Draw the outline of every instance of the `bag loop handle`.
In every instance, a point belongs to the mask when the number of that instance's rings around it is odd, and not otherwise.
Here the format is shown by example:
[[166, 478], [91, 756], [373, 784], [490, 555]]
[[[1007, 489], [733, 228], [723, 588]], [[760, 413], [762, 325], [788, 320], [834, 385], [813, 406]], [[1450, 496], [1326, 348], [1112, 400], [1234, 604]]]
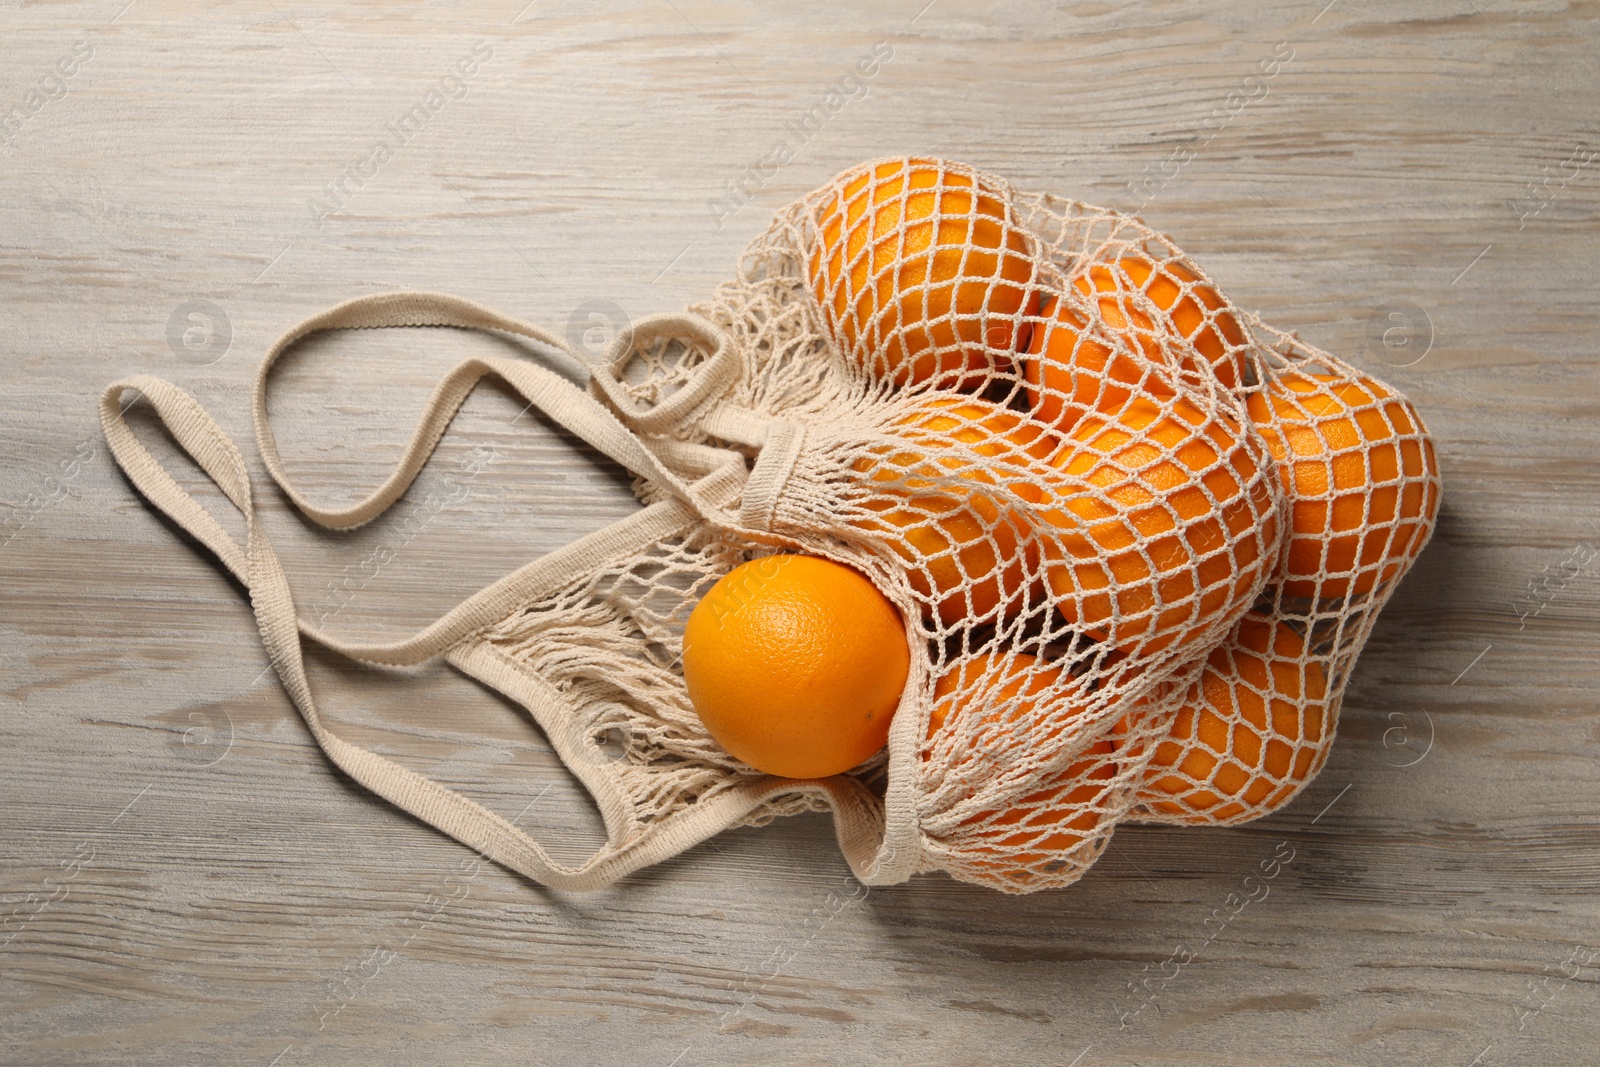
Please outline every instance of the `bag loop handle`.
[[[738, 354], [725, 333], [703, 318], [685, 313], [652, 315], [617, 333], [600, 363], [591, 369], [591, 382], [611, 404], [620, 418], [634, 429], [645, 434], [662, 434], [688, 424], [702, 407], [725, 390], [737, 377], [741, 366]], [[696, 343], [710, 352], [704, 360], [689, 370], [686, 381], [670, 394], [642, 407], [620, 376], [634, 353], [673, 341]]]
[[374, 519], [401, 497], [423, 467], [466, 397], [486, 374], [493, 373], [507, 381], [533, 405], [600, 452], [701, 511], [690, 489], [661, 463], [609, 409], [555, 373], [525, 361], [493, 357], [472, 357], [460, 363], [441, 380], [428, 400], [402, 456], [388, 478], [366, 498], [345, 508], [324, 507], [309, 500], [294, 486], [282, 464], [268, 414], [268, 385], [272, 367], [285, 352], [308, 335], [326, 330], [431, 326], [496, 330], [527, 338], [573, 355], [558, 338], [530, 324], [501, 315], [468, 300], [440, 293], [401, 291], [355, 298], [312, 316], [289, 330], [268, 350], [255, 380], [252, 404], [257, 443], [269, 474], [304, 516], [324, 527], [343, 530], [356, 528]]

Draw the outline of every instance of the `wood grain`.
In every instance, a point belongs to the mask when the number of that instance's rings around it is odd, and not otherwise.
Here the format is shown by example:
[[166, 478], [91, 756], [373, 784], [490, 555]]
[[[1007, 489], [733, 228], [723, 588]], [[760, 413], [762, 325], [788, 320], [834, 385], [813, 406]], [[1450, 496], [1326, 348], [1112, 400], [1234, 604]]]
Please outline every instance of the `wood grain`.
[[[1600, 370], [1595, 331], [1600, 163], [1573, 169], [1574, 149], [1600, 147], [1593, 65], [1600, 11], [1594, 4], [1063, 3], [758, 6], [744, 3], [236, 6], [112, 0], [6, 7], [0, 158], [0, 635], [0, 803], [0, 1063], [785, 1064], [1585, 1064], [1599, 1041], [1600, 930], [1600, 565], [1561, 566], [1600, 542]], [[1319, 782], [1285, 812], [1232, 831], [1125, 827], [1104, 859], [1072, 890], [1012, 899], [933, 876], [869, 893], [852, 881], [821, 816], [730, 833], [599, 894], [550, 893], [493, 869], [334, 774], [275, 685], [238, 588], [145, 507], [110, 463], [92, 409], [105, 382], [146, 371], [188, 387], [241, 443], [251, 440], [246, 400], [258, 357], [285, 327], [339, 299], [397, 287], [449, 290], [563, 332], [585, 301], [608, 300], [628, 316], [678, 309], [710, 292], [775, 209], [861, 158], [912, 151], [960, 157], [1033, 187], [1142, 211], [1203, 263], [1239, 303], [1390, 380], [1419, 404], [1438, 442], [1447, 488], [1439, 534], [1378, 625], [1346, 699], [1339, 745]], [[492, 386], [474, 395], [408, 501], [463, 485], [404, 530], [392, 518], [342, 537], [312, 532], [257, 482], [267, 525], [304, 604], [341, 604], [330, 624], [353, 636], [414, 630], [492, 578], [632, 509], [626, 480]], [[311, 657], [321, 701], [351, 737], [469, 791], [574, 859], [599, 841], [599, 819], [523, 712], [443, 667], [379, 673]], [[337, 338], [301, 349], [277, 377], [274, 409], [288, 465], [319, 499], [349, 500], [384, 477], [434, 379], [461, 356], [502, 342], [438, 332]], [[492, 53], [432, 118], [320, 220], [315, 202], [478, 44]], [[807, 141], [793, 127], [879, 41], [893, 57]], [[168, 344], [169, 317], [192, 300], [220, 306], [231, 332], [226, 348]], [[1202, 924], [1283, 841], [1295, 859], [1218, 933]], [[1293, 52], [1258, 97], [1231, 114], [1227, 101], [1280, 45]], [[91, 50], [54, 98], [31, 97], [75, 45]], [[395, 561], [331, 599], [354, 565], [382, 545]], [[785, 140], [794, 159], [753, 184], [745, 172]], [[1373, 342], [1399, 307], [1412, 348]], [[1164, 986], [1156, 980], [1180, 943], [1197, 954]], [[743, 177], [751, 200], [731, 211], [726, 191]], [[495, 458], [467, 477], [474, 447]]]

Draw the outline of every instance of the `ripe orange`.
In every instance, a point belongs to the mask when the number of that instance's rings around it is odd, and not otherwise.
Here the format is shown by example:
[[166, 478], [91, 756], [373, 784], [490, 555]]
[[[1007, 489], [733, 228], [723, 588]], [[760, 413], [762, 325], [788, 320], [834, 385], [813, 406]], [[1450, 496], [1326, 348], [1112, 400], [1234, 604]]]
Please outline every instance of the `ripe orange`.
[[708, 731], [728, 752], [760, 771], [793, 778], [823, 777], [851, 769], [883, 748], [911, 663], [904, 627], [897, 610], [866, 578], [851, 568], [819, 557], [777, 554], [742, 564], [718, 581], [690, 613], [683, 638], [683, 669], [690, 700]]
[[[1193, 379], [1205, 374], [1191, 354], [1181, 354], [1175, 365], [1162, 348], [1176, 345], [1181, 353], [1190, 344], [1223, 385], [1234, 389], [1243, 379], [1241, 350], [1247, 340], [1236, 315], [1213, 286], [1200, 281], [1198, 271], [1184, 259], [1174, 257], [1158, 265], [1144, 253], [1128, 250], [1115, 257], [1093, 261], [1071, 281], [1082, 297], [1093, 298], [1099, 315], [1095, 323], [1062, 300], [1047, 299], [1041, 313], [1047, 322], [1033, 331], [1023, 368], [1033, 405], [1042, 421], [1068, 428], [1087, 410], [1118, 410], [1133, 393], [1168, 396], [1173, 390], [1138, 360], [1116, 352], [1108, 337], [1119, 336], [1131, 351], [1142, 352], [1151, 363], [1177, 370]], [[1139, 302], [1138, 293], [1149, 299], [1154, 311]]]
[[[1198, 269], [1179, 255], [1163, 260], [1159, 265], [1142, 252], [1127, 249], [1115, 258], [1093, 263], [1088, 271], [1074, 279], [1074, 285], [1086, 296], [1096, 292], [1102, 317], [1111, 327], [1130, 333], [1153, 360], [1161, 361], [1161, 344], [1175, 338], [1188, 341], [1225, 388], [1237, 388], [1243, 379], [1240, 352], [1246, 343], [1244, 331], [1234, 311], [1214, 287], [1200, 280]], [[1129, 297], [1141, 291], [1157, 309], [1155, 321]], [[1180, 368], [1193, 376], [1203, 371], [1191, 357], [1184, 356], [1179, 363]]]
[[844, 353], [875, 375], [898, 385], [932, 383], [941, 388], [979, 389], [991, 371], [1009, 365], [1011, 354], [1028, 339], [1017, 329], [1025, 304], [1030, 304], [1034, 265], [1029, 239], [1013, 218], [1002, 192], [986, 185], [964, 166], [914, 158], [885, 162], [839, 176], [842, 186], [816, 215], [816, 243], [809, 258], [809, 276], [822, 316]]
[[1437, 459], [1419, 415], [1410, 403], [1371, 378], [1284, 371], [1263, 390], [1247, 396], [1247, 410], [1270, 450], [1289, 499], [1291, 524], [1277, 578], [1288, 596], [1332, 598], [1363, 594], [1403, 572], [1420, 551], [1433, 526], [1440, 499]]
[[869, 449], [870, 455], [853, 461], [853, 469], [877, 482], [893, 482], [908, 488], [949, 490], [953, 487], [966, 491], [974, 483], [992, 486], [1027, 477], [1027, 470], [1048, 459], [1060, 448], [1062, 437], [1020, 414], [979, 397], [935, 395], [921, 398], [890, 424], [888, 433], [896, 442], [895, 448], [877, 443]]
[[[1200, 280], [1200, 270], [1180, 255], [1158, 263], [1141, 251], [1127, 250], [1114, 253], [1107, 252], [1072, 279], [1072, 288], [1095, 301], [1102, 322], [1142, 349], [1152, 362], [1173, 367], [1173, 361], [1163, 355], [1163, 347], [1187, 340], [1223, 385], [1235, 390], [1243, 380], [1241, 351], [1245, 345], [1245, 332], [1234, 310], [1214, 287]], [[1203, 373], [1201, 364], [1187, 353], [1180, 356], [1175, 368], [1193, 376]], [[1137, 298], [1142, 293], [1149, 301], [1149, 307]]]
[[1070, 429], [1087, 411], [1114, 411], [1125, 405], [1131, 396], [1140, 391], [1156, 395], [1170, 395], [1171, 389], [1150, 373], [1150, 368], [1125, 353], [1118, 352], [1096, 325], [1066, 301], [1047, 297], [1041, 313], [1045, 321], [1033, 330], [1023, 369], [1033, 411], [1039, 420], [1063, 430]]
[[[979, 716], [982, 732], [972, 736], [972, 748], [957, 748], [949, 758], [954, 774], [965, 775], [974, 787], [1015, 761], [1047, 755], [1067, 724], [1045, 725], [1042, 721], [1055, 708], [1066, 706], [1069, 718], [1082, 710], [1071, 706], [1072, 693], [1061, 689], [1063, 671], [1023, 652], [1009, 656], [982, 654], [963, 661], [937, 679], [928, 738]], [[981, 811], [961, 821], [962, 827], [976, 827], [977, 844], [963, 849], [978, 869], [1026, 873], [1060, 860], [1093, 834], [1110, 807], [1108, 782], [1118, 773], [1110, 740], [1099, 740], [1086, 747], [1085, 756], [1040, 782], [1041, 787], [999, 810]]]
[[992, 620], [1002, 609], [1013, 610], [1026, 590], [1030, 558], [1037, 555], [1025, 539], [1019, 520], [986, 496], [976, 494], [963, 500], [931, 495], [902, 497], [887, 494], [864, 505], [875, 514], [858, 525], [888, 535], [888, 545], [906, 563], [908, 582], [929, 614], [947, 629]]
[[936, 397], [920, 403], [893, 425], [892, 432], [904, 444], [855, 461], [853, 469], [868, 476], [872, 495], [862, 505], [871, 515], [853, 520], [861, 528], [888, 535], [888, 544], [907, 564], [909, 582], [923, 604], [946, 628], [988, 620], [1003, 608], [1014, 607], [1026, 590], [1029, 574], [1037, 573], [1037, 554], [1021, 517], [1006, 503], [1006, 493], [987, 488], [1026, 478], [1027, 459], [1042, 460], [1060, 447], [1053, 435], [1015, 413], [979, 399]]
[[1177, 714], [1167, 738], [1156, 746], [1137, 800], [1151, 812], [1191, 823], [1221, 824], [1246, 821], [1284, 803], [1320, 770], [1333, 736], [1327, 700], [1327, 680], [1321, 662], [1305, 658], [1305, 639], [1289, 624], [1248, 614], [1209, 656], [1205, 668]]
[[1082, 418], [1051, 463], [1074, 481], [1071, 486], [1046, 488], [1040, 503], [1045, 578], [1061, 614], [1122, 651], [1153, 653], [1188, 643], [1212, 631], [1221, 617], [1237, 616], [1259, 592], [1278, 547], [1278, 518], [1267, 480], [1266, 457], [1257, 458], [1237, 426], [1223, 414], [1209, 415], [1179, 396], [1161, 402], [1140, 397], [1115, 414], [1096, 412]]
[[[905, 415], [896, 420], [895, 425], [907, 438], [924, 446], [933, 446], [959, 452], [963, 445], [980, 456], [1015, 466], [1027, 466], [1027, 458], [1047, 459], [1060, 447], [1060, 437], [1039, 424], [997, 404], [975, 397], [933, 396], [920, 401]], [[988, 473], [972, 466], [970, 462], [952, 454], [939, 459], [940, 465], [964, 478], [992, 479]]]

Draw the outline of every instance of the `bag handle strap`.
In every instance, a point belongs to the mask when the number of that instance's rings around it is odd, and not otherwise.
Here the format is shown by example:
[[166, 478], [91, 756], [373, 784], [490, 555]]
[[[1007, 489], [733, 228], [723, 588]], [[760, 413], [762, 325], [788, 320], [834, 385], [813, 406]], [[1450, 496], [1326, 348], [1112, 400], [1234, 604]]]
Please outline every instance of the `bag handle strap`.
[[[571, 353], [559, 339], [537, 327], [448, 294], [402, 291], [355, 298], [312, 316], [290, 329], [269, 349], [258, 372], [253, 395], [253, 413], [258, 445], [271, 477], [310, 521], [333, 529], [350, 530], [373, 520], [402, 496], [425, 465], [465, 399], [485, 376], [492, 374], [508, 383], [526, 400], [600, 452], [670, 493], [676, 508], [651, 507], [537, 559], [478, 592], [419, 633], [400, 641], [363, 643], [344, 640], [302, 620], [300, 631], [331, 650], [361, 661], [394, 666], [419, 664], [437, 655], [478, 628], [500, 621], [519, 604], [621, 553], [674, 534], [696, 516], [716, 513], [737, 496], [745, 477], [739, 456], [719, 450], [690, 469], [699, 476], [691, 485], [670, 469], [605, 405], [555, 373], [524, 360], [474, 356], [457, 365], [439, 383], [426, 403], [400, 461], [385, 482], [365, 499], [344, 509], [314, 504], [293, 485], [278, 454], [268, 411], [270, 372], [278, 359], [304, 337], [326, 330], [435, 326], [504, 331]], [[696, 316], [655, 316], [663, 322], [682, 320], [676, 328], [728, 347], [719, 330]], [[183, 502], [172, 501], [210, 532]]]
[[[657, 503], [534, 560], [477, 592], [415, 635], [391, 642], [357, 642], [339, 638], [303, 618], [296, 621], [300, 634], [350, 659], [386, 666], [413, 666], [433, 659], [476, 630], [502, 620], [518, 606], [560, 587], [574, 574], [588, 573], [619, 555], [682, 532], [696, 520], [695, 512], [674, 498]], [[183, 490], [126, 425], [120, 398], [123, 391], [134, 388], [147, 398], [179, 444], [193, 457], [247, 519], [247, 526], [256, 520], [243, 460], [234, 444], [190, 395], [161, 379], [139, 376], [110, 385], [101, 401], [102, 427], [115, 460], [149, 501], [208, 547], [244, 587], [251, 587], [249, 555], [200, 503]], [[719, 497], [736, 492], [739, 472], [731, 469], [734, 460], [697, 482], [706, 496]]]
[[[271, 478], [307, 518], [325, 527], [342, 530], [359, 527], [375, 518], [403, 494], [426, 463], [463, 402], [482, 378], [491, 373], [511, 384], [525, 399], [598, 451], [700, 510], [692, 492], [605, 405], [553, 372], [526, 361], [492, 357], [470, 357], [450, 371], [434, 389], [402, 455], [389, 477], [366, 498], [345, 508], [325, 507], [308, 500], [293, 484], [283, 466], [268, 414], [268, 385], [272, 368], [283, 354], [308, 335], [327, 330], [431, 326], [503, 331], [573, 354], [561, 340], [531, 324], [501, 315], [473, 302], [445, 294], [415, 291], [401, 291], [353, 298], [306, 319], [282, 335], [263, 358], [253, 389], [253, 415], [258, 447]], [[681, 321], [681, 328], [713, 338], [713, 342], [727, 348], [719, 329], [695, 316], [657, 316]]]
[[[577, 868], [559, 864], [528, 834], [473, 800], [394, 761], [344, 740], [323, 722], [312, 695], [303, 660], [301, 630], [340, 651], [352, 648], [319, 636], [299, 621], [286, 575], [259, 523], [244, 457], [194, 397], [166, 381], [149, 376], [137, 376], [111, 384], [100, 398], [101, 423], [114, 459], [151, 503], [204, 543], [246, 587], [269, 660], [311, 733], [330, 760], [359, 784], [501, 865], [552, 888], [594, 889], [674, 853], [734, 823], [774, 793], [791, 790], [782, 782], [752, 781], [707, 805], [667, 841], [644, 835], [609, 843]], [[569, 581], [575, 567], [598, 564], [620, 552], [636, 550], [689, 527], [698, 517], [681, 501], [666, 499], [573, 544], [565, 559], [553, 553], [490, 587], [519, 597]], [[128, 388], [142, 392], [178, 444], [213, 479], [246, 520], [246, 544], [242, 547], [158, 462], [127, 425], [121, 399]], [[835, 804], [856, 809], [863, 801], [836, 785], [825, 788]], [[738, 491], [725, 467], [697, 482], [730, 481], [716, 496]], [[437, 635], [422, 643], [434, 653], [455, 643], [449, 635]], [[484, 599], [483, 610], [497, 622], [493, 607]], [[555, 558], [557, 565], [534, 569]]]

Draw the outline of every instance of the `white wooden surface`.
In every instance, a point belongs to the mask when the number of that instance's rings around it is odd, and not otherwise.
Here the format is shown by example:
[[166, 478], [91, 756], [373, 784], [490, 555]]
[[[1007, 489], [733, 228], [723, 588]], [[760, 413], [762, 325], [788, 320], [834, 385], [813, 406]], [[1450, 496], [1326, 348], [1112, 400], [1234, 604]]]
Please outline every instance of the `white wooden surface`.
[[[1600, 1041], [1599, 479], [1597, 11], [1591, 6], [1480, 0], [1279, 3], [758, 5], [752, 3], [328, 5], [101, 0], [0, 7], [0, 523], [0, 1063], [733, 1064], [1590, 1064]], [[463, 875], [465, 849], [361, 793], [330, 769], [274, 683], [237, 587], [142, 505], [108, 460], [91, 408], [105, 382], [150, 371], [190, 388], [241, 442], [248, 442], [247, 388], [260, 353], [285, 327], [336, 300], [395, 287], [444, 289], [562, 330], [586, 301], [609, 301], [629, 316], [682, 307], [715, 286], [774, 209], [861, 158], [911, 151], [961, 157], [1031, 187], [1142, 210], [1205, 264], [1239, 302], [1388, 378], [1418, 402], [1438, 440], [1447, 485], [1440, 533], [1381, 621], [1347, 697], [1339, 744], [1321, 780], [1287, 811], [1235, 831], [1129, 830], [1073, 890], [1014, 900], [932, 876], [868, 893], [852, 882], [821, 816], [734, 833], [594, 896], [546, 893], [494, 868]], [[344, 537], [312, 533], [264, 488], [268, 525], [305, 604], [328, 606], [343, 582], [342, 632], [392, 635], [421, 625], [487, 580], [632, 508], [624, 481], [491, 387], [474, 396], [397, 520]], [[312, 657], [325, 707], [353, 736], [471, 791], [575, 858], [597, 841], [598, 821], [523, 715], [442, 667], [411, 673], [364, 672]], [[386, 471], [432, 381], [465, 352], [497, 343], [438, 333], [349, 337], [305, 347], [278, 378], [280, 432], [291, 469], [328, 499], [352, 499]], [[1233, 913], [1241, 881], [1284, 842], [1295, 852], [1266, 897]], [[413, 136], [384, 130], [434, 89], [458, 88]], [[850, 94], [805, 141], [793, 129], [833, 88]], [[194, 300], [222, 309], [228, 342], [186, 317]], [[843, 80], [879, 41], [893, 53], [869, 79]], [[396, 559], [374, 576], [360, 562], [385, 545]], [[480, 62], [460, 84], [445, 78], [478, 45]]]

